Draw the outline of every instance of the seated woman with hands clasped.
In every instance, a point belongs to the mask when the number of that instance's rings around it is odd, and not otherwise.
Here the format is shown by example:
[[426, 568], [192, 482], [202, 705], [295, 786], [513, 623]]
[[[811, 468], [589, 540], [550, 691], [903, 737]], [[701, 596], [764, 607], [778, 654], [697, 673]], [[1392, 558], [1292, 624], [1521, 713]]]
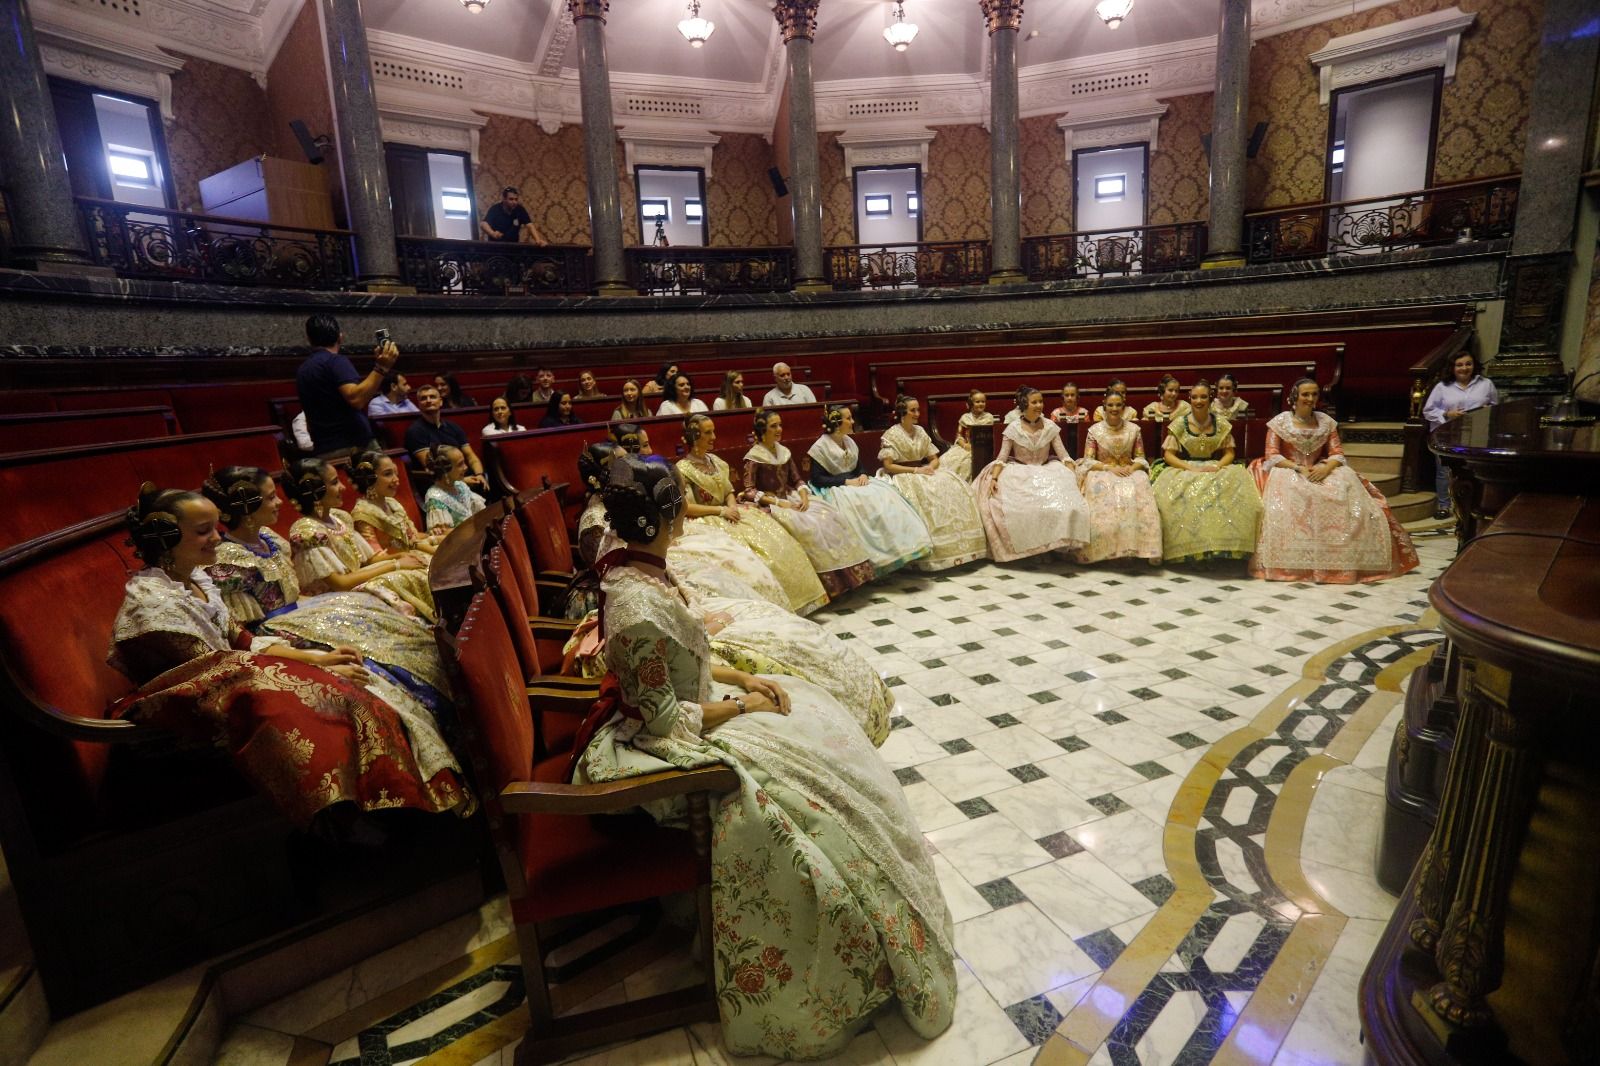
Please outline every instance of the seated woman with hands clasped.
[[484, 509], [486, 503], [463, 480], [467, 470], [466, 460], [462, 451], [448, 444], [433, 450], [428, 461], [428, 468], [433, 477], [424, 499], [425, 511], [424, 520], [430, 535], [443, 536], [462, 522]]
[[[714, 801], [712, 847], [714, 962], [724, 1042], [732, 1053], [820, 1059], [841, 1051], [877, 1011], [894, 1003], [908, 1027], [926, 1039], [940, 1034], [952, 1020], [956, 991], [953, 927], [926, 846], [897, 781], [850, 714], [829, 693], [800, 679], [757, 676], [713, 663], [707, 630], [687, 604], [666, 563], [666, 552], [684, 517], [684, 498], [670, 470], [623, 455], [612, 459], [603, 500], [610, 526], [629, 543], [604, 566], [602, 619], [606, 663], [621, 691], [617, 701], [600, 701], [580, 732], [573, 781], [606, 783], [677, 768], [728, 765], [739, 775], [740, 788]], [[650, 815], [671, 825], [684, 820], [683, 799], [647, 804]]]
[[116, 707], [116, 715], [161, 726], [193, 741], [226, 749], [241, 772], [295, 822], [304, 826], [327, 807], [350, 802], [357, 810], [403, 807], [470, 814], [475, 805], [453, 757], [439, 737], [430, 715], [364, 665], [362, 652], [344, 642], [319, 643], [264, 629], [253, 634], [240, 626], [206, 569], [217, 565], [223, 530], [219, 508], [202, 494], [183, 490], [161, 490], [147, 482], [127, 517], [133, 547], [146, 566], [129, 579], [114, 625], [108, 662], [142, 687]]
[[1060, 427], [1044, 416], [1043, 396], [1038, 389], [1029, 389], [1023, 401], [1021, 416], [1004, 430], [999, 455], [979, 473], [972, 486], [987, 535], [990, 556], [998, 562], [1007, 562], [1055, 550], [1075, 549], [1090, 541], [1090, 518], [1077, 483], [1075, 468], [1062, 443]]
[[881, 577], [931, 553], [931, 538], [919, 515], [888, 481], [869, 477], [862, 472], [859, 449], [850, 435], [854, 428], [854, 416], [848, 405], [829, 406], [824, 419], [825, 432], [809, 448], [811, 484], [820, 498], [833, 506], [864, 543], [877, 576]]
[[416, 551], [431, 556], [442, 538], [420, 533], [398, 498], [400, 487], [399, 469], [392, 458], [380, 452], [367, 452], [357, 455], [351, 462], [350, 471], [351, 479], [362, 496], [355, 504], [351, 513], [357, 530], [377, 551]]
[[1155, 478], [1154, 491], [1160, 516], [1164, 558], [1169, 562], [1246, 558], [1255, 551], [1261, 514], [1261, 497], [1244, 467], [1235, 463], [1236, 446], [1229, 421], [1211, 412], [1212, 386], [1203, 379], [1190, 388], [1191, 411], [1170, 421], [1163, 445], [1164, 463]]
[[914, 565], [920, 570], [937, 571], [989, 556], [984, 529], [968, 482], [946, 471], [928, 433], [919, 425], [920, 403], [916, 398], [902, 395], [895, 402], [896, 424], [885, 431], [880, 439], [880, 477], [890, 478], [895, 488], [916, 510], [930, 533], [933, 551]]
[[1155, 565], [1162, 559], [1161, 527], [1139, 426], [1125, 420], [1126, 401], [1121, 394], [1109, 390], [1104, 397], [1104, 420], [1091, 425], [1078, 467], [1090, 519], [1090, 543], [1076, 554], [1078, 561], [1086, 563], [1125, 558], [1142, 558]]
[[958, 420], [956, 441], [942, 455], [942, 464], [946, 470], [964, 481], [970, 481], [971, 475], [972, 428], [980, 426], [993, 426], [996, 417], [987, 409], [987, 395], [980, 390], [974, 389], [969, 392], [966, 402], [966, 410]]

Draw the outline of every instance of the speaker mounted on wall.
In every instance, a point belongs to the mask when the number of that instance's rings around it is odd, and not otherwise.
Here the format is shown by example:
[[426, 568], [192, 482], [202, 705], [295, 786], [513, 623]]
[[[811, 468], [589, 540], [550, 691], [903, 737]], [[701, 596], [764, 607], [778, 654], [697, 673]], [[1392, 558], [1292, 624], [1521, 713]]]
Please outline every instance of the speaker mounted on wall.
[[789, 192], [785, 181], [778, 167], [774, 166], [769, 168], [768, 173], [775, 195], [780, 198], [788, 196]]
[[296, 119], [290, 121], [289, 125], [309, 163], [319, 165], [324, 162], [324, 153], [319, 139], [313, 137], [304, 121]]

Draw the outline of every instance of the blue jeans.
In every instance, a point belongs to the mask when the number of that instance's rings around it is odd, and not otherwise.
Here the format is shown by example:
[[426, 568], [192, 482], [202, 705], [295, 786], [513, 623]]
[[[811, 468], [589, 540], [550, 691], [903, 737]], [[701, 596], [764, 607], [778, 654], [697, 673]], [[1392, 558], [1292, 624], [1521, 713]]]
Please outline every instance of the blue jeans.
[[1451, 499], [1449, 489], [1449, 470], [1444, 463], [1435, 458], [1436, 469], [1435, 482], [1437, 510], [1449, 510], [1451, 506]]

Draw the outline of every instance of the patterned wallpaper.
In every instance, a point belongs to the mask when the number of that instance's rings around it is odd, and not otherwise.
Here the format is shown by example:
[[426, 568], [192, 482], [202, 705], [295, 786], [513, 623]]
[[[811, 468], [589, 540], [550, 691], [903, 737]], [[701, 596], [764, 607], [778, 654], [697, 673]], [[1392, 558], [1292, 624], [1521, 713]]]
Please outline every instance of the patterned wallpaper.
[[[852, 244], [856, 241], [853, 208], [853, 184], [850, 176], [845, 170], [843, 149], [837, 142], [836, 133], [823, 133], [818, 135], [819, 153], [819, 183], [822, 208], [822, 239], [824, 246]], [[788, 165], [785, 161], [784, 168], [787, 177]]]
[[1443, 91], [1434, 180], [1453, 181], [1520, 170], [1524, 135], [1544, 0], [1402, 0], [1396, 3], [1260, 40], [1252, 48], [1250, 122], [1269, 120], [1270, 126], [1260, 153], [1247, 167], [1247, 204], [1254, 208], [1320, 201], [1324, 194], [1324, 161], [1329, 115], [1318, 99], [1316, 68], [1305, 58], [1333, 38], [1453, 6], [1477, 15], [1477, 21], [1462, 37], [1456, 78]]
[[988, 133], [979, 125], [938, 126], [937, 134], [929, 146], [929, 166], [923, 180], [923, 199], [925, 206], [924, 239], [928, 241], [986, 239], [990, 236], [990, 150]]
[[1148, 221], [1152, 224], [1204, 221], [1208, 218], [1209, 204], [1208, 160], [1202, 138], [1213, 126], [1213, 93], [1204, 93], [1167, 99], [1168, 111], [1160, 121], [1156, 151], [1151, 154], [1149, 165], [1149, 200]]
[[336, 140], [326, 153], [325, 168], [337, 226], [348, 225], [342, 186], [342, 174], [327, 83], [327, 69], [315, 0], [306, 0], [268, 71], [266, 97], [266, 149], [270, 154], [289, 160], [304, 160], [304, 153], [289, 126], [291, 119], [302, 119], [313, 136], [328, 135]]
[[272, 141], [266, 94], [247, 72], [198, 58], [186, 57], [182, 69], [172, 75], [173, 121], [166, 124], [165, 131], [169, 160], [175, 182], [178, 206], [181, 210], [202, 211], [198, 180], [265, 152]]
[[[567, 125], [551, 136], [530, 120], [491, 113], [480, 134], [479, 158], [474, 167], [474, 186], [479, 215], [500, 198], [501, 187], [515, 184], [533, 221], [551, 242], [559, 244], [589, 244], [590, 232], [582, 128]], [[624, 231], [630, 233], [637, 231], [636, 221]], [[632, 220], [633, 212], [627, 211], [623, 218]], [[625, 237], [630, 244], [637, 238]]]
[[720, 142], [713, 148], [713, 175], [707, 179], [707, 208], [709, 215], [709, 244], [723, 246], [763, 246], [777, 243], [776, 201], [767, 172], [772, 163], [772, 149], [759, 134], [722, 133]]
[[1066, 157], [1064, 134], [1057, 124], [1057, 115], [1022, 118], [1019, 131], [1021, 202], [1021, 232], [1025, 236], [1071, 232], [1074, 206], [1072, 168]]

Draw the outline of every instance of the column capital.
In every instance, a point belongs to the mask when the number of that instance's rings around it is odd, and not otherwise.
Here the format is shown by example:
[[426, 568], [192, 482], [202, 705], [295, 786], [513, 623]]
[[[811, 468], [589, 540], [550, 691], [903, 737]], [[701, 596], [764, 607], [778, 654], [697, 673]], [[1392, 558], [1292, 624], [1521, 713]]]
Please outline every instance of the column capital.
[[566, 5], [574, 22], [587, 18], [593, 18], [605, 23], [608, 14], [609, 0], [566, 0]]
[[1002, 28], [1020, 31], [1024, 0], [977, 0], [987, 23], [988, 31], [991, 35]]
[[782, 31], [784, 44], [798, 38], [814, 40], [816, 32], [816, 17], [820, 0], [774, 0], [773, 13]]

